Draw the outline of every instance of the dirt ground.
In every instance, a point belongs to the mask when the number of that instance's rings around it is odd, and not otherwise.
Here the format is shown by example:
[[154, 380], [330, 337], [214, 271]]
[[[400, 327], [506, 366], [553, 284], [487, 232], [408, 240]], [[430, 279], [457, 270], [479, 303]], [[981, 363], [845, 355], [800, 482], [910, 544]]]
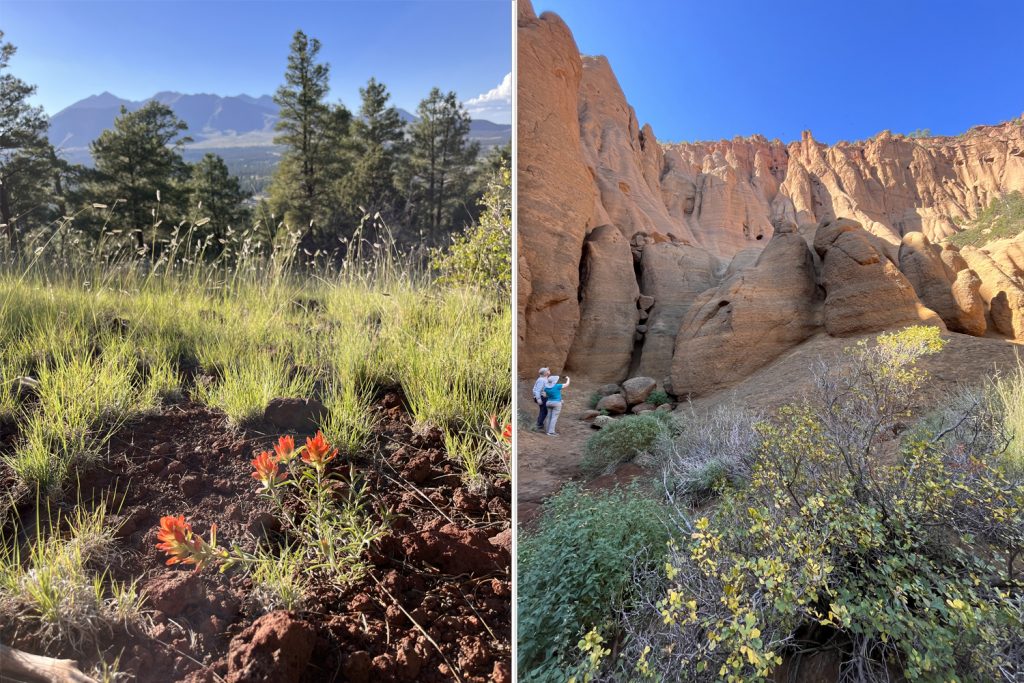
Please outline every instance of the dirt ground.
[[[280, 529], [266, 500], [256, 495], [249, 460], [276, 440], [277, 432], [232, 428], [221, 412], [186, 401], [131, 422], [114, 434], [107, 462], [85, 473], [79, 482], [83, 506], [105, 498], [118, 510], [117, 566], [110, 568], [115, 579], [141, 578], [154, 628], [147, 633], [97, 634], [96, 651], [109, 661], [119, 654], [119, 669], [140, 681], [391, 681], [508, 681], [511, 673], [511, 482], [498, 476], [488, 492], [471, 491], [462, 481], [460, 464], [447, 459], [440, 430], [416, 431], [399, 392], [387, 392], [378, 399], [375, 453], [349, 460], [366, 483], [376, 509], [391, 514], [390, 533], [368, 550], [369, 576], [341, 591], [329, 584], [314, 586], [314, 601], [296, 614], [277, 612], [261, 618], [251, 598], [252, 582], [240, 571], [219, 572], [164, 566], [165, 555], [154, 547], [160, 516], [180, 513], [206, 538], [211, 524], [217, 522], [219, 543], [252, 550], [256, 543], [280, 541]], [[0, 625], [0, 640], [29, 651], [42, 650], [14, 625]], [[89, 667], [89, 654], [46, 651], [46, 655], [69, 655]]]
[[[531, 394], [533, 378], [518, 382], [519, 414], [517, 460], [518, 524], [528, 528], [535, 520], [542, 502], [567, 482], [583, 478], [579, 466], [587, 439], [596, 432], [580, 418], [589, 407], [589, 396], [605, 382], [572, 375], [571, 386], [563, 392], [565, 402], [558, 424], [559, 437], [549, 437], [542, 433], [530, 431], [525, 425], [535, 424], [537, 409]], [[729, 389], [693, 399], [677, 408], [679, 414], [691, 409], [701, 412], [729, 402], [770, 413], [785, 404], [801, 400], [813, 387], [813, 370], [816, 365], [841, 363], [843, 350], [861, 339], [875, 336], [837, 338], [821, 333], [789, 351]], [[926, 358], [918, 365], [929, 373], [929, 381], [919, 394], [921, 413], [940, 404], [958, 386], [978, 383], [984, 376], [1014, 368], [1024, 349], [1020, 344], [999, 339], [947, 333], [947, 344], [942, 352]], [[607, 486], [646, 475], [638, 466], [629, 464], [588, 484], [593, 487]]]

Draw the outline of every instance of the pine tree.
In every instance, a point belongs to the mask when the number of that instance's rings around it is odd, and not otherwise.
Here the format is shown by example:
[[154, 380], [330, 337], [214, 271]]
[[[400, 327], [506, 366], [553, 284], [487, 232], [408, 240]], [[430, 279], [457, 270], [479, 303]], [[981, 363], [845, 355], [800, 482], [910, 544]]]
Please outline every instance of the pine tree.
[[352, 218], [358, 221], [363, 213], [372, 217], [379, 213], [388, 222], [400, 198], [395, 183], [395, 167], [405, 152], [404, 138], [405, 123], [396, 107], [388, 105], [389, 95], [386, 86], [371, 78], [365, 88], [360, 88], [361, 104], [359, 112], [352, 125], [352, 147], [355, 157], [352, 169], [345, 179], [343, 186], [344, 205]]
[[183, 213], [185, 202], [185, 185], [190, 171], [182, 156], [181, 149], [190, 138], [180, 136], [188, 128], [167, 105], [152, 100], [136, 112], [129, 112], [123, 107], [112, 128], [104, 131], [91, 145], [91, 152], [96, 165], [97, 181], [93, 189], [94, 201], [119, 204], [116, 216], [121, 216], [121, 227], [132, 234], [137, 248], [145, 248], [144, 232], [148, 226], [151, 233], [150, 243], [155, 245], [161, 221], [173, 222]]
[[23, 224], [28, 214], [45, 212], [52, 199], [50, 161], [53, 156], [53, 150], [46, 137], [49, 122], [41, 107], [30, 106], [27, 99], [36, 91], [35, 87], [7, 72], [10, 59], [16, 52], [16, 46], [3, 41], [4, 32], [0, 29], [0, 234], [6, 234], [10, 248], [17, 251], [19, 234], [25, 230]]
[[246, 227], [249, 219], [249, 212], [243, 204], [248, 195], [241, 189], [238, 178], [231, 175], [223, 159], [216, 154], [208, 153], [192, 167], [189, 183], [189, 203], [193, 222], [198, 223], [207, 220], [200, 228], [200, 233], [213, 238], [210, 250], [213, 255], [221, 251], [220, 240], [225, 237], [229, 227], [237, 230]]
[[435, 242], [445, 233], [457, 229], [456, 218], [467, 216], [467, 199], [472, 170], [479, 150], [478, 144], [468, 142], [468, 136], [471, 120], [468, 113], [458, 100], [454, 91], [443, 94], [436, 86], [417, 108], [418, 119], [410, 126], [410, 161], [405, 184], [413, 204], [415, 218]]
[[276, 214], [283, 216], [291, 227], [304, 229], [310, 225], [324, 232], [328, 227], [334, 201], [332, 180], [342, 174], [346, 161], [344, 149], [352, 114], [342, 105], [330, 105], [325, 101], [329, 90], [329, 64], [315, 61], [322, 45], [317, 39], [310, 39], [301, 31], [297, 31], [293, 38], [283, 85], [275, 93], [274, 100], [280, 109], [280, 118], [276, 125], [279, 135], [273, 140], [287, 149], [276, 171], [270, 188], [271, 204]]

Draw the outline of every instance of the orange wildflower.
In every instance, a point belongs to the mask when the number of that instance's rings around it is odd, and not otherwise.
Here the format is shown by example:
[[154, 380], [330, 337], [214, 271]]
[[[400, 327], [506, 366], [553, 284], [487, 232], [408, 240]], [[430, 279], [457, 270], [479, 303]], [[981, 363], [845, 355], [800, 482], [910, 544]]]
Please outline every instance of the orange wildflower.
[[277, 461], [281, 463], [286, 464], [292, 460], [296, 454], [294, 437], [290, 435], [280, 436], [277, 444], [274, 447]]
[[325, 438], [320, 430], [313, 438], [307, 438], [306, 445], [301, 456], [303, 461], [314, 466], [318, 471], [322, 471], [328, 462], [335, 458], [338, 452], [336, 448], [332, 448]]
[[269, 451], [263, 451], [254, 459], [251, 462], [255, 469], [251, 476], [261, 482], [263, 490], [269, 490], [282, 481], [287, 477], [287, 473], [279, 473], [278, 459], [272, 457]]
[[161, 518], [160, 529], [157, 535], [158, 543], [156, 547], [165, 552], [170, 556], [165, 564], [171, 565], [179, 563], [188, 564], [197, 564], [196, 553], [202, 550], [203, 540], [194, 535], [189, 524], [185, 522], [183, 514], [178, 516], [165, 516]]

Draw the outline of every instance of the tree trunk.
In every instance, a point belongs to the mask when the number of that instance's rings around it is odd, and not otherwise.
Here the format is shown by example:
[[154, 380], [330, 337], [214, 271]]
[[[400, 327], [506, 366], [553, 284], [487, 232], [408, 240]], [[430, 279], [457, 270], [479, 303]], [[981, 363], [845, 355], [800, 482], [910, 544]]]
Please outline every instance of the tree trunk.
[[6, 183], [0, 180], [0, 222], [5, 226], [4, 230], [8, 236], [10, 250], [16, 254], [18, 251], [18, 237], [11, 212], [9, 194]]

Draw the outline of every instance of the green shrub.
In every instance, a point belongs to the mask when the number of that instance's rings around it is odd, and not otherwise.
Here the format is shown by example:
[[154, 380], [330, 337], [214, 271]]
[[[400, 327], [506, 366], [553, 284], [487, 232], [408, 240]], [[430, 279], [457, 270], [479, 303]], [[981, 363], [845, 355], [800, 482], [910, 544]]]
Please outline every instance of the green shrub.
[[966, 452], [964, 443], [909, 431], [893, 453], [893, 437], [913, 415], [914, 396], [927, 377], [915, 364], [920, 357], [938, 351], [944, 343], [936, 328], [918, 327], [879, 337], [876, 345], [861, 343], [849, 351], [849, 362], [818, 374], [813, 402], [784, 408], [774, 420], [761, 423], [748, 487], [725, 490], [716, 508], [692, 521], [686, 508], [678, 509], [686, 542], [671, 546], [666, 572], [669, 583], [655, 609], [626, 620], [627, 643], [620, 665], [645, 677], [693, 681], [770, 681], [784, 658], [828, 651], [841, 658], [843, 669], [859, 682], [1018, 680], [1023, 671], [1020, 556], [1024, 543], [1024, 485], [1011, 483], [989, 464], [991, 452]]
[[[568, 679], [580, 658], [576, 644], [584, 634], [596, 628], [606, 628], [616, 610], [631, 601], [631, 574], [637, 557], [647, 557], [647, 565], [657, 565], [662, 559], [668, 536], [663, 505], [643, 494], [635, 485], [625, 489], [586, 493], [577, 485], [570, 484], [546, 502], [538, 531], [522, 534], [519, 542], [518, 655], [520, 681], [564, 682]], [[654, 556], [644, 554], [653, 550]]]
[[581, 465], [582, 470], [590, 476], [596, 476], [614, 464], [628, 462], [642, 453], [651, 452], [660, 442], [673, 436], [677, 432], [676, 422], [669, 414], [662, 412], [650, 412], [639, 415], [623, 417], [606, 426], [590, 438], [587, 443]]
[[1024, 193], [1014, 191], [992, 200], [973, 223], [963, 230], [950, 237], [949, 241], [953, 244], [961, 247], [966, 245], [981, 246], [992, 240], [1014, 237], [1024, 229]]
[[463, 234], [455, 237], [447, 252], [435, 251], [431, 260], [432, 267], [441, 273], [440, 282], [472, 286], [488, 286], [496, 288], [499, 294], [507, 296], [511, 291], [512, 264], [511, 173], [506, 166], [498, 171], [480, 203], [481, 214], [477, 224], [466, 229]]
[[681, 425], [678, 437], [673, 440], [665, 467], [665, 480], [670, 498], [682, 497], [682, 501], [700, 502], [716, 495], [726, 486], [743, 486], [749, 481], [753, 454], [760, 439], [755, 426], [759, 418], [756, 414], [731, 406], [723, 406], [701, 414], [693, 409]]
[[588, 405], [590, 409], [595, 409], [603, 396], [599, 391], [593, 391], [588, 400]]
[[650, 394], [646, 400], [647, 403], [656, 406], [667, 404], [671, 402], [671, 398], [665, 391], [658, 389]]

